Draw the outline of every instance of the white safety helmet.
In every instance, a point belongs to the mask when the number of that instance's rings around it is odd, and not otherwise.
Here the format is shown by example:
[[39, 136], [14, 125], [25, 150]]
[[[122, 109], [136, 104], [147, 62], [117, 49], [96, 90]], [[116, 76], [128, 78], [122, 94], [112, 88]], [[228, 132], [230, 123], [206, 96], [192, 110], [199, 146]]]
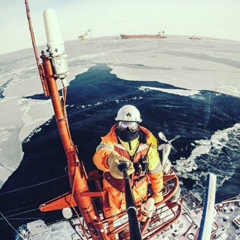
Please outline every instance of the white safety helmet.
[[117, 114], [117, 117], [114, 119], [117, 121], [131, 121], [138, 122], [138, 123], [142, 122], [141, 116], [139, 111], [135, 106], [131, 105], [125, 105], [121, 108], [120, 108]]

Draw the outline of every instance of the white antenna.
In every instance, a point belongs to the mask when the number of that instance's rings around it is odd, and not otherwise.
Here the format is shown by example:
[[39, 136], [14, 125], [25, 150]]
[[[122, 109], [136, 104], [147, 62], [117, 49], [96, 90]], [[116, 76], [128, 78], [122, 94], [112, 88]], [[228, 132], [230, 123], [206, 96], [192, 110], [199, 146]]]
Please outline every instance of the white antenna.
[[56, 13], [54, 9], [48, 8], [50, 9], [46, 9], [43, 14], [44, 20], [45, 29], [47, 40], [47, 45], [49, 53], [53, 56], [57, 56], [62, 55], [65, 51], [64, 46], [64, 42], [62, 38], [60, 30]]

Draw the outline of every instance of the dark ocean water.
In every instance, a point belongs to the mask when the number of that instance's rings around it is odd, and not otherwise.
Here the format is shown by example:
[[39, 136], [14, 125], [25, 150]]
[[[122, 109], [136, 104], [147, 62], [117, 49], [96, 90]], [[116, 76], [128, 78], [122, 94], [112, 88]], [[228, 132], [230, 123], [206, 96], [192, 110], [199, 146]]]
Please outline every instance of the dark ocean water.
[[[231, 96], [208, 91], [202, 91], [192, 96], [182, 96], [153, 90], [145, 91], [140, 90], [141, 86], [169, 89], [177, 89], [173, 86], [153, 81], [127, 81], [117, 78], [106, 65], [96, 65], [73, 80], [68, 89], [67, 101], [68, 105], [67, 109], [70, 127], [73, 139], [79, 150], [79, 157], [83, 161], [88, 172], [96, 168], [91, 159], [100, 141], [100, 137], [106, 134], [114, 123], [114, 119], [119, 108], [126, 104], [133, 104], [140, 110], [143, 120], [142, 125], [151, 130], [156, 135], [161, 131], [170, 139], [177, 135], [182, 137], [174, 142], [174, 147], [179, 151], [170, 155], [170, 159], [174, 165], [179, 158], [188, 158], [194, 147], [192, 143], [196, 140], [209, 139], [216, 131], [226, 129], [240, 122], [239, 110], [240, 106], [240, 99]], [[67, 162], [54, 117], [40, 127], [23, 142], [24, 157], [19, 167], [12, 175], [0, 190], [0, 210], [15, 228], [23, 224], [40, 218], [49, 223], [62, 218], [61, 212], [41, 213], [38, 209], [39, 205], [70, 190], [66, 168]], [[240, 190], [240, 179], [239, 175], [240, 165], [238, 164], [239, 154], [232, 154], [227, 147], [220, 154], [214, 157], [204, 156], [206, 162], [216, 168], [227, 170], [228, 166], [223, 165], [230, 156], [234, 166], [234, 175], [217, 190], [217, 201], [236, 195]], [[1, 218], [0, 235], [1, 240], [14, 239], [15, 233], [5, 221]], [[187, 190], [191, 190], [195, 180], [179, 177]], [[195, 171], [208, 171], [208, 166], [203, 164]], [[31, 99], [45, 99], [43, 95], [33, 95]], [[240, 136], [233, 133], [233, 141], [240, 140]], [[234, 150], [238, 153], [240, 148], [237, 144]]]

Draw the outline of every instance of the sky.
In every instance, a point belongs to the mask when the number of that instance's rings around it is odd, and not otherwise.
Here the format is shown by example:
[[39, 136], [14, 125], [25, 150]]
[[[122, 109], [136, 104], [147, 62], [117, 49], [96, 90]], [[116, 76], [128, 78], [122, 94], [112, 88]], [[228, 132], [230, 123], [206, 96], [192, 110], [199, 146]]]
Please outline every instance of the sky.
[[[58, 18], [60, 27], [64, 41], [78, 39], [78, 36], [83, 34], [91, 28], [91, 37], [97, 37], [110, 36], [119, 37], [119, 34], [155, 34], [164, 31], [166, 35], [180, 35], [216, 38], [240, 41], [240, 32], [239, 28], [240, 16], [240, 0], [138, 0], [50, 0], [46, 1], [42, 0], [29, 0], [31, 14], [37, 45], [46, 45], [46, 41], [43, 17], [44, 10], [48, 8], [52, 8], [56, 11]], [[24, 0], [0, 0], [0, 54], [11, 52], [31, 47], [31, 41], [29, 32]]]

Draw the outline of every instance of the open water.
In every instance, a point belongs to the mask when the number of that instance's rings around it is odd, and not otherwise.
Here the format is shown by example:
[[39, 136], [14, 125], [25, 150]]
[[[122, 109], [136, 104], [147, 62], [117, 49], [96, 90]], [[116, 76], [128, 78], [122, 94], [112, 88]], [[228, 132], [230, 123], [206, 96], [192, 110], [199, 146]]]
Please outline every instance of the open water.
[[[141, 111], [143, 121], [142, 125], [148, 128], [157, 136], [158, 132], [163, 132], [169, 140], [178, 135], [182, 136], [172, 144], [179, 151], [171, 153], [170, 158], [174, 166], [179, 172], [179, 176], [182, 186], [182, 192], [192, 191], [200, 200], [204, 194], [204, 186], [207, 173], [212, 172], [218, 175], [217, 202], [236, 195], [240, 192], [240, 165], [239, 161], [240, 153], [240, 129], [239, 125], [240, 119], [239, 111], [240, 107], [240, 98], [208, 91], [202, 91], [195, 95], [183, 96], [157, 90], [155, 89], [178, 90], [174, 86], [152, 81], [126, 81], [115, 76], [107, 65], [97, 65], [77, 77], [69, 86], [67, 100], [68, 105], [67, 109], [73, 140], [79, 150], [79, 157], [83, 161], [88, 172], [96, 168], [91, 160], [101, 136], [107, 133], [115, 122], [114, 118], [119, 108], [126, 104], [133, 104]], [[48, 223], [58, 220], [63, 217], [60, 211], [49, 213], [41, 213], [38, 208], [39, 205], [64, 193], [70, 191], [66, 170], [67, 162], [54, 117], [33, 132], [23, 143], [24, 157], [19, 167], [12, 175], [0, 190], [0, 210], [15, 228], [25, 223], [41, 218]], [[1, 220], [0, 233], [2, 240], [14, 239], [15, 234], [13, 230], [5, 221]], [[35, 95], [30, 98], [45, 99], [43, 95]]]

